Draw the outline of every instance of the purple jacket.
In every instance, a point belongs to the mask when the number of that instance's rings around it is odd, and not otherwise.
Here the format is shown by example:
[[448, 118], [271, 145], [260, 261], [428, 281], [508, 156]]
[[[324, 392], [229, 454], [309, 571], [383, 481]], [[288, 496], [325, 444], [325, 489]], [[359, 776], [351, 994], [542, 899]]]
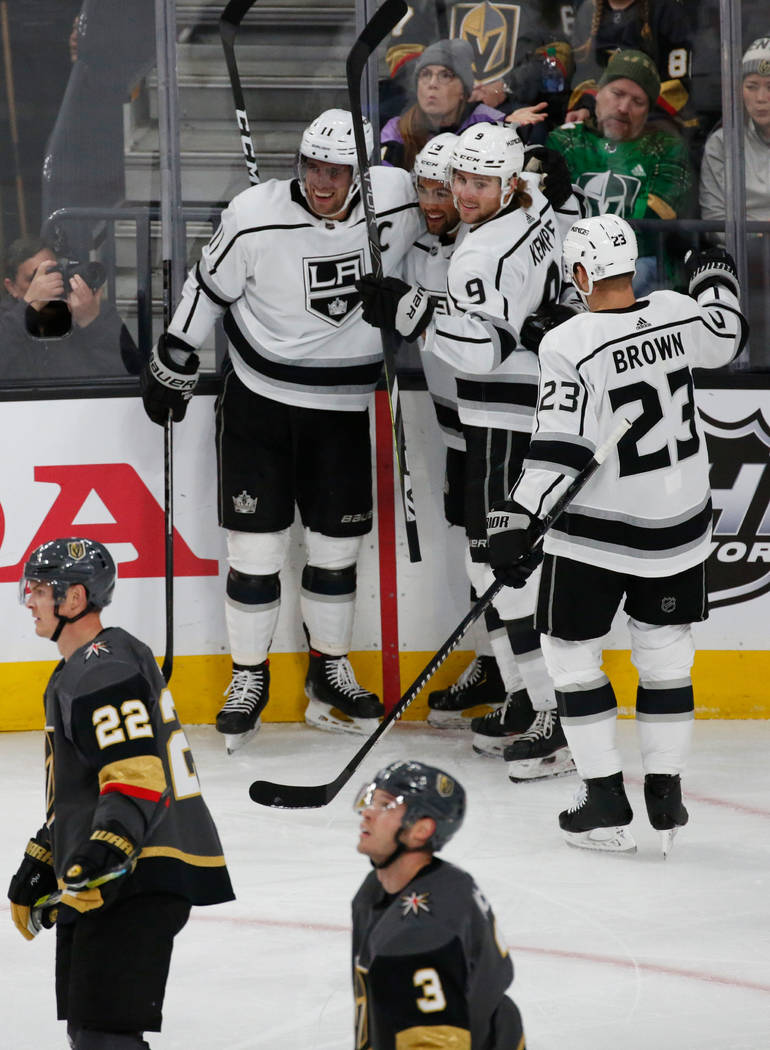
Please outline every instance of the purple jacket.
[[[384, 126], [381, 133], [382, 164], [390, 166], [402, 166], [399, 162], [403, 153], [403, 139], [400, 133], [398, 125], [402, 115], [390, 119]], [[466, 114], [457, 126], [446, 126], [436, 130], [429, 137], [444, 132], [459, 134], [468, 127], [481, 122], [485, 122], [498, 124], [504, 122], [505, 114], [482, 103], [478, 103], [470, 112]]]

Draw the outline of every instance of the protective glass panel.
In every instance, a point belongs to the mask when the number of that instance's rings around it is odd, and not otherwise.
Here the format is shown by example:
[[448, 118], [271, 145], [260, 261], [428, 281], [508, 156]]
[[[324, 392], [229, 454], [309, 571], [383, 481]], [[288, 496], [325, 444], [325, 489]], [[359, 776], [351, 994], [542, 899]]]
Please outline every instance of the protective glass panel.
[[[683, 258], [688, 249], [725, 243], [725, 181], [722, 167], [704, 169], [704, 159], [731, 148], [731, 133], [741, 136], [744, 146], [747, 211], [731, 196], [727, 216], [739, 209], [747, 262], [736, 252], [744, 287], [744, 305], [752, 324], [752, 338], [738, 369], [765, 370], [770, 366], [768, 343], [768, 219], [770, 215], [770, 102], [770, 66], [753, 89], [755, 115], [751, 120], [739, 100], [723, 114], [722, 51], [725, 44], [722, 22], [737, 7], [737, 38], [732, 49], [736, 70], [749, 43], [769, 32], [765, 5], [750, 0], [735, 6], [720, 1], [664, 3], [651, 0], [578, 0], [574, 3], [477, 3], [473, 0], [414, 0], [380, 51], [378, 70], [379, 120], [383, 161], [411, 170], [416, 153], [439, 131], [459, 132], [481, 119], [514, 122], [525, 145], [544, 145], [562, 154], [591, 214], [615, 212], [630, 220], [638, 232], [640, 255], [635, 285], [638, 296], [659, 288], [687, 289]], [[642, 51], [630, 61], [612, 57], [618, 48]], [[402, 357], [414, 363], [416, 356], [402, 349]]]

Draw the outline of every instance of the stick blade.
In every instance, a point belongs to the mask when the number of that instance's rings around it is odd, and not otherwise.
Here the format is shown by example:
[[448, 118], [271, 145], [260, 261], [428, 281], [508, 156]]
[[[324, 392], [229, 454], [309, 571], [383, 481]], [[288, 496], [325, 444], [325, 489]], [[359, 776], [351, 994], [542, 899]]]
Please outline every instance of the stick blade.
[[336, 794], [333, 784], [327, 785], [285, 785], [262, 780], [256, 780], [250, 785], [249, 792], [250, 798], [257, 804], [271, 808], [298, 809], [320, 808], [328, 804]]

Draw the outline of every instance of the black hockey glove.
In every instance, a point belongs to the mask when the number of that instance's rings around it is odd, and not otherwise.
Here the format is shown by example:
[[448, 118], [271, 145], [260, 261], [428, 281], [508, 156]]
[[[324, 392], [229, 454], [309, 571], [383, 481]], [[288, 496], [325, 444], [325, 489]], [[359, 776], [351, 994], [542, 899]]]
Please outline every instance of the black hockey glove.
[[161, 426], [165, 425], [170, 410], [173, 422], [179, 422], [184, 418], [188, 404], [199, 377], [198, 356], [189, 345], [172, 335], [162, 334], [142, 370], [140, 377], [140, 387], [145, 410], [151, 420]]
[[560, 152], [541, 145], [533, 145], [525, 147], [525, 156], [524, 171], [538, 174], [540, 178], [540, 187], [541, 191], [554, 209], [561, 208], [573, 193], [572, 178], [569, 169], [563, 156]]
[[101, 887], [131, 873], [135, 867], [136, 859], [131, 857], [135, 847], [124, 828], [117, 821], [109, 821], [106, 827], [92, 830], [90, 839], [76, 850], [66, 869], [64, 877], [64, 902], [82, 913], [102, 906], [106, 902]]
[[572, 307], [556, 303], [550, 303], [524, 319], [520, 333], [520, 340], [524, 348], [537, 354], [543, 337], [551, 330], [576, 315], [576, 310]]
[[540, 522], [516, 501], [508, 499], [493, 505], [487, 516], [487, 528], [489, 560], [496, 579], [511, 587], [518, 588], [523, 587], [529, 577], [541, 563], [543, 556], [541, 544], [533, 552], [532, 545], [540, 533]]
[[740, 293], [736, 264], [732, 256], [725, 250], [717, 247], [696, 251], [690, 250], [684, 257], [684, 265], [688, 283], [688, 293], [694, 298], [710, 287], [721, 285], [730, 289], [737, 297]]
[[40, 898], [55, 892], [58, 888], [49, 845], [42, 833], [38, 833], [27, 845], [22, 863], [11, 880], [8, 892], [8, 898], [11, 903], [11, 917], [16, 927], [25, 939], [32, 940], [43, 926], [49, 928], [55, 920], [55, 913], [53, 909], [43, 911], [40, 923], [33, 922], [31, 912], [34, 905]]
[[398, 331], [407, 340], [412, 341], [422, 334], [430, 321], [433, 311], [433, 303], [429, 294], [426, 290], [416, 285], [411, 286], [395, 277], [376, 278], [373, 274], [364, 274], [356, 283], [356, 288], [361, 296], [364, 320], [374, 327]]

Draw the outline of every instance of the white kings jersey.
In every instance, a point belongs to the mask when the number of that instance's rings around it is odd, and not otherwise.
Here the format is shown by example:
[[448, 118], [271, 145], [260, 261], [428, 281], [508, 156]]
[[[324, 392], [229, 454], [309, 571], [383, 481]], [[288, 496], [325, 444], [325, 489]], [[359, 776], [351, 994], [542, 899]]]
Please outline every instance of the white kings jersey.
[[[446, 315], [448, 311], [446, 286], [449, 264], [456, 242], [443, 236], [425, 232], [415, 241], [406, 258], [405, 279], [412, 285], [416, 284], [427, 290], [434, 305], [434, 316]], [[454, 368], [424, 348], [421, 354], [421, 362], [443, 440], [447, 447], [464, 451], [466, 446], [458, 414], [455, 373]]]
[[465, 424], [531, 433], [537, 397], [538, 367], [536, 354], [520, 347], [519, 334], [524, 319], [548, 301], [558, 301], [561, 285], [561, 237], [552, 207], [537, 187], [537, 176], [523, 176], [532, 199], [532, 207], [508, 209], [476, 227], [469, 228], [456, 247], [450, 263], [447, 282], [449, 315], [435, 317], [429, 327], [426, 348], [451, 366], [456, 374], [459, 417]]
[[[222, 313], [233, 367], [239, 379], [252, 391], [282, 403], [321, 409], [358, 411], [366, 408], [381, 371], [381, 333], [363, 321], [359, 295], [353, 282], [371, 269], [363, 204], [357, 194], [347, 218], [337, 223], [314, 215], [309, 209], [296, 180], [270, 180], [238, 194], [223, 212], [219, 227], [188, 277], [168, 331], [198, 349]], [[385, 276], [399, 271], [401, 261], [423, 226], [410, 176], [399, 168], [373, 167], [371, 175]]]
[[512, 491], [513, 497], [536, 516], [543, 516], [596, 450], [626, 417], [632, 426], [544, 538], [545, 552], [640, 577], [660, 577], [681, 572], [704, 561], [708, 554], [712, 518], [707, 450], [694, 397], [692, 368], [719, 368], [733, 359], [746, 341], [737, 298], [723, 286], [706, 289], [697, 299], [671, 291], [659, 291], [625, 309], [576, 315], [543, 338], [539, 354], [541, 373], [535, 430], [522, 473]]

